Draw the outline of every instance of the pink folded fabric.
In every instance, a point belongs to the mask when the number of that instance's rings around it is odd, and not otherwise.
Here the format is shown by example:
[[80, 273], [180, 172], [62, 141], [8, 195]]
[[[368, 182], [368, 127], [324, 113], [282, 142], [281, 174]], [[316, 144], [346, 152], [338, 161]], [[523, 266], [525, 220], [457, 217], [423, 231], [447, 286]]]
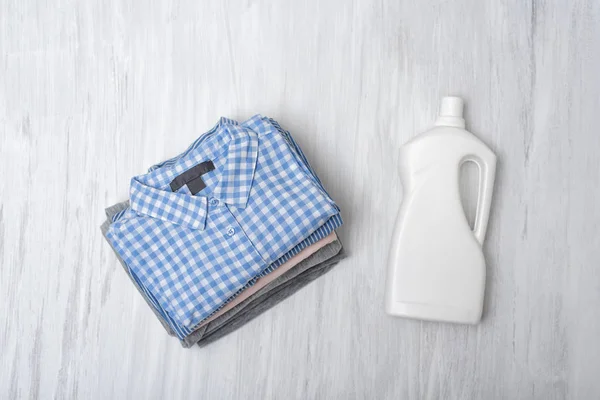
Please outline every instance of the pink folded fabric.
[[315, 243], [305, 248], [285, 263], [269, 274], [257, 280], [255, 284], [245, 290], [216, 313], [201, 323], [198, 327], [204, 326], [205, 325], [242, 302], [272, 281], [282, 275], [313, 254], [328, 244], [334, 242], [337, 238], [336, 233], [332, 232], [331, 234]]

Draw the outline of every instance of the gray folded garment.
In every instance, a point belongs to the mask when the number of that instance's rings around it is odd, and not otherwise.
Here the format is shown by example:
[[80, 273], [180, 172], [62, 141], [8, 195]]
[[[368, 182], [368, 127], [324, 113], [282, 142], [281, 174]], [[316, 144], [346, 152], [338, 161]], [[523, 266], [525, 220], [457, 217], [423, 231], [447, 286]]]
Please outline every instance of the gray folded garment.
[[[184, 347], [190, 347], [196, 343], [200, 346], [209, 344], [235, 330], [299, 290], [310, 282], [327, 272], [341, 260], [345, 257], [341, 242], [337, 239], [322, 248], [283, 274], [231, 309], [220, 315], [206, 325], [200, 327], [185, 338], [181, 342]], [[156, 309], [143, 290], [131, 276], [126, 265], [117, 252], [112, 248], [129, 277], [169, 334], [174, 336], [175, 334], [165, 319]], [[105, 236], [115, 214], [128, 207], [129, 202], [125, 201], [112, 206], [106, 209], [107, 220], [101, 226], [102, 233]]]

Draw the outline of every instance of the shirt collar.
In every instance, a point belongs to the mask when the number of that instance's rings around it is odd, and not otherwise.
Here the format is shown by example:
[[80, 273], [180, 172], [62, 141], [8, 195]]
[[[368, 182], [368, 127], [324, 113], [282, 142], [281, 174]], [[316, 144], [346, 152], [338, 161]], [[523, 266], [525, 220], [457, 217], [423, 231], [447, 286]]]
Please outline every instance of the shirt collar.
[[255, 171], [258, 154], [258, 137], [257, 133], [246, 127], [238, 125], [229, 124], [223, 126], [231, 138], [229, 142], [227, 158], [226, 162], [220, 170], [219, 180], [213, 191], [213, 196], [226, 203], [241, 208], [245, 208], [247, 203], [254, 178]]
[[132, 210], [140, 214], [146, 215], [193, 229], [198, 229], [202, 230], [205, 228], [207, 212], [207, 198], [203, 196], [192, 196], [187, 194], [158, 189], [147, 185], [142, 182], [136, 177], [131, 180], [130, 191], [130, 206]]
[[[212, 190], [212, 195], [224, 202], [239, 208], [246, 208], [254, 178], [258, 154], [259, 137], [277, 130], [269, 121], [258, 114], [241, 124], [229, 119], [221, 118], [219, 122], [209, 133], [213, 135], [225, 135], [229, 138], [227, 156], [225, 163], [219, 170], [219, 180]], [[206, 197], [201, 195], [194, 196], [186, 193], [172, 192], [168, 189], [159, 189], [145, 183], [141, 177], [132, 178], [130, 190], [131, 208], [138, 213], [146, 215], [190, 228], [204, 230], [208, 211]], [[176, 175], [191, 167], [190, 160], [195, 164], [207, 160], [193, 160], [194, 155], [193, 150], [174, 164], [166, 168], [163, 175], [160, 168], [149, 173], [157, 179], [164, 178], [170, 181]], [[198, 141], [194, 144], [202, 145], [202, 141]]]

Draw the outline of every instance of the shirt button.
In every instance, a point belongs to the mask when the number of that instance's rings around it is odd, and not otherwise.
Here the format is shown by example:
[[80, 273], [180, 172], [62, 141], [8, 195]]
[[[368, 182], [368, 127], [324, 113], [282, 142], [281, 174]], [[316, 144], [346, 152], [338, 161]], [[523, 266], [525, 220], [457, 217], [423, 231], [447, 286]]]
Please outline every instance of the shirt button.
[[233, 227], [229, 227], [227, 230], [227, 235], [229, 236], [233, 236], [235, 233], [235, 229]]
[[215, 198], [213, 198], [210, 200], [210, 204], [213, 206], [217, 206], [219, 204], [219, 200]]

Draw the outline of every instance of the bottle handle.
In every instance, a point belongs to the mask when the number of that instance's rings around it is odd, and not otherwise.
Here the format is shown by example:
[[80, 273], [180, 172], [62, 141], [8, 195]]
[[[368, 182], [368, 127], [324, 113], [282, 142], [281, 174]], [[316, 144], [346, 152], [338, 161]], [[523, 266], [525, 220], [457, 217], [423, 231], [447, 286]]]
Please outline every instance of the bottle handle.
[[490, 152], [484, 156], [473, 154], [468, 155], [463, 159], [463, 163], [468, 161], [475, 163], [479, 169], [479, 184], [477, 208], [474, 224], [473, 231], [475, 237], [481, 245], [483, 245], [487, 228], [491, 204], [495, 177], [496, 162], [496, 158], [494, 154]]

